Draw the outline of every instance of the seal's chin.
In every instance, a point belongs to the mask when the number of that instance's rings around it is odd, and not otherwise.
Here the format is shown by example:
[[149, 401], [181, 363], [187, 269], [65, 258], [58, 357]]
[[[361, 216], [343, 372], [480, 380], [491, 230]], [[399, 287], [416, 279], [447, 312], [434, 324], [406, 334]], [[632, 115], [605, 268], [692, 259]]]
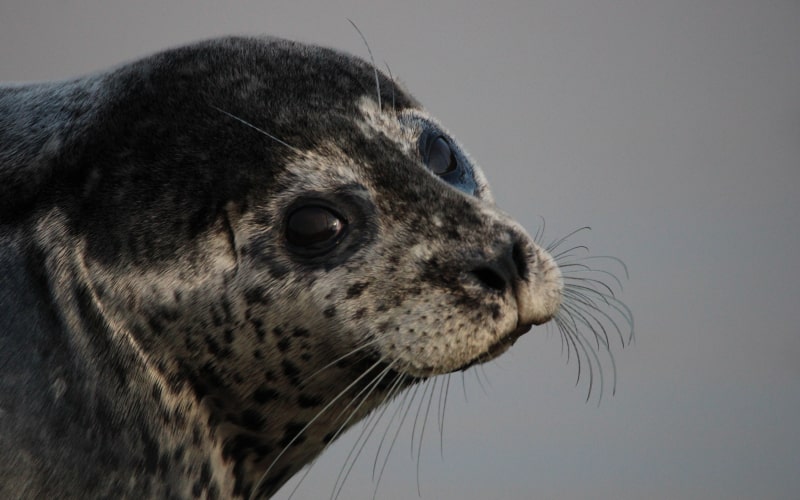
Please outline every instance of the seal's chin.
[[493, 360], [502, 354], [507, 350], [524, 334], [531, 330], [533, 325], [529, 324], [524, 324], [518, 326], [515, 330], [504, 336], [494, 343], [484, 352], [466, 364], [452, 371], [463, 371], [473, 366]]

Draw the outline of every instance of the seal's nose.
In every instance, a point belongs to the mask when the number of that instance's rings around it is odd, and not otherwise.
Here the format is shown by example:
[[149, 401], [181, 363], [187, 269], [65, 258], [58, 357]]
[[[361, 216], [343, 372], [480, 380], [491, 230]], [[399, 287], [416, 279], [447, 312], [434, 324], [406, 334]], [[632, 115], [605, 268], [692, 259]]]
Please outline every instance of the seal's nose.
[[511, 291], [516, 301], [519, 326], [542, 324], [550, 320], [556, 313], [560, 305], [562, 284], [560, 271], [549, 255], [524, 236], [514, 234], [508, 243], [502, 244], [492, 256], [474, 267], [469, 273], [482, 287], [491, 292], [504, 294]]
[[514, 288], [517, 281], [527, 275], [527, 263], [524, 257], [524, 252], [521, 250], [519, 241], [515, 241], [510, 244], [504, 245], [494, 257], [487, 262], [475, 267], [470, 273], [487, 289], [498, 292], [503, 293], [510, 288]]

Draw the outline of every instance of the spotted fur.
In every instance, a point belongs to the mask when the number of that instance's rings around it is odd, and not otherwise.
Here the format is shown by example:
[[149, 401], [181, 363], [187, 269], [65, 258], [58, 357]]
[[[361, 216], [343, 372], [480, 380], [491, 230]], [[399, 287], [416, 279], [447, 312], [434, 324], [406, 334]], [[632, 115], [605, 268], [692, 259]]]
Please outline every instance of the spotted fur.
[[[403, 388], [431, 376], [459, 370], [499, 355], [523, 332], [554, 317], [562, 300], [562, 274], [552, 258], [494, 204], [481, 171], [451, 137], [407, 92], [381, 73], [376, 77], [372, 65], [335, 51], [276, 39], [225, 38], [176, 49], [78, 80], [0, 87], [0, 456], [0, 498], [180, 497], [227, 498], [272, 494], [346, 428]], [[332, 206], [346, 219], [347, 233], [331, 252], [309, 259], [294, 254], [286, 243], [286, 211], [305, 198]], [[419, 140], [432, 130], [448, 138], [463, 164], [462, 183], [438, 177], [426, 167]]]

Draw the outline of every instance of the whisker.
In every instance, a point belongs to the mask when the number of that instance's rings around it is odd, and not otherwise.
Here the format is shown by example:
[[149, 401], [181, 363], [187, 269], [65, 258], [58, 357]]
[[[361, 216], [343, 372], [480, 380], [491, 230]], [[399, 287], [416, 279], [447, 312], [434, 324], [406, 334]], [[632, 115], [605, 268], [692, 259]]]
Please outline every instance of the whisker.
[[421, 450], [423, 442], [424, 434], [433, 398], [439, 378], [440, 377], [434, 377], [432, 384], [433, 386], [428, 399], [428, 403], [426, 409], [423, 419], [417, 450], [417, 462], [416, 466], [417, 476], [417, 492], [421, 498], [420, 474], [421, 454]]
[[[562, 275], [565, 280], [574, 280], [589, 281], [601, 285], [608, 290], [611, 295], [615, 297], [615, 295], [610, 286], [595, 278], [589, 278], [581, 276], [584, 273], [599, 273], [615, 281], [616, 284], [619, 289], [623, 288], [621, 281], [614, 274], [609, 271], [591, 268], [585, 265], [577, 263], [569, 264], [563, 264], [559, 263], [559, 267], [562, 271]], [[579, 269], [570, 269], [576, 267]]]
[[384, 443], [392, 424], [392, 423], [404, 406], [406, 400], [410, 394], [412, 395], [411, 399], [413, 400], [413, 395], [415, 395], [418, 387], [417, 385], [413, 391], [406, 391], [400, 403], [396, 409], [393, 413], [387, 425], [387, 427], [377, 449], [375, 459], [373, 463], [372, 474], [372, 479], [375, 480], [375, 475], [377, 467], [377, 462], [381, 452]]
[[247, 121], [212, 104], [209, 106], [246, 126], [258, 132], [276, 142], [288, 148], [297, 154], [304, 155], [304, 152], [292, 146], [271, 134]]
[[483, 382], [480, 377], [479, 371], [477, 370], [472, 370], [472, 371], [475, 375], [475, 377], [478, 382], [479, 386], [481, 389], [484, 395], [488, 397], [488, 393], [485, 386], [484, 386]]
[[375, 78], [378, 105], [380, 110], [382, 110], [381, 98], [380, 83], [379, 76], [376, 64], [370, 47], [365, 37], [361, 31], [358, 27], [352, 20], [348, 18], [348, 21], [354, 28], [359, 34], [367, 49], [373, 69]]
[[277, 455], [270, 464], [257, 483], [253, 491], [253, 495], [261, 495], [260, 491], [266, 479], [274, 466], [285, 453], [310, 426], [345, 394], [353, 387], [357, 384], [375, 368], [384, 362], [381, 358], [368, 368], [352, 382], [341, 391], [330, 401], [310, 420], [302, 428]]
[[554, 241], [547, 245], [545, 249], [550, 253], [563, 243], [565, 241], [576, 234], [585, 230], [591, 230], [591, 226], [585, 226], [574, 230], [566, 235]]
[[[586, 337], [577, 327], [572, 333], [575, 337], [583, 352], [587, 357], [589, 372], [589, 387], [587, 395], [587, 401], [589, 400], [592, 391], [594, 375], [594, 370], [592, 360], [597, 364], [600, 389], [599, 397], [602, 398], [604, 387], [604, 377], [600, 360], [596, 350], [592, 348], [591, 344]], [[577, 319], [591, 330], [595, 331], [581, 313], [567, 306], [568, 310], [572, 317]]]
[[368, 347], [378, 343], [380, 339], [375, 338], [369, 341], [365, 342], [361, 345], [356, 347], [347, 353], [339, 357], [320, 368], [305, 378], [301, 385], [305, 385], [306, 383], [325, 370], [339, 363], [345, 359], [359, 352]]
[[446, 380], [444, 384], [444, 390], [440, 392], [439, 421], [440, 445], [440, 456], [444, 459], [443, 450], [444, 430], [446, 406], [449, 390], [451, 375], [449, 372], [446, 376]]
[[[386, 395], [382, 403], [383, 407], [380, 412], [375, 412], [364, 425], [363, 429], [348, 455], [342, 468], [343, 471], [346, 466], [347, 470], [342, 479], [334, 498], [338, 498], [342, 488], [370, 437], [376, 428], [381, 419], [389, 407], [387, 403], [392, 397], [402, 390], [403, 383], [406, 379], [406, 375], [398, 375]], [[358, 445], [358, 449], [351, 461], [350, 458], [355, 450]], [[350, 466], [346, 465], [350, 459]], [[375, 466], [373, 465], [373, 479]], [[393, 415], [400, 409], [398, 408]], [[339, 477], [337, 477], [337, 482], [339, 481]]]
[[[411, 407], [416, 396], [417, 390], [419, 386], [417, 386], [413, 392], [413, 394], [405, 411], [402, 416], [388, 449], [385, 458], [381, 467], [373, 493], [373, 500], [375, 499], [379, 485], [392, 450], [393, 449], [400, 432]], [[412, 441], [413, 439], [413, 432], [412, 434]], [[374, 469], [373, 471], [373, 477], [374, 475]]]
[[546, 222], [543, 216], [540, 215], [538, 216], [541, 221], [541, 223], [533, 237], [534, 242], [540, 245], [541, 240], [544, 236], [546, 226]]
[[572, 252], [576, 252], [582, 250], [588, 252], [588, 247], [584, 245], [578, 245], [561, 251], [558, 253], [551, 253], [551, 257], [558, 262], [571, 255]]
[[[349, 417], [342, 423], [331, 441], [335, 440], [363, 404], [380, 384], [382, 380], [391, 370], [393, 363], [385, 368], [370, 384], [372, 386], [366, 394], [360, 398], [361, 402], [351, 411]], [[345, 460], [344, 465], [339, 474], [334, 485], [334, 491], [331, 498], [333, 499], [337, 498], [340, 492], [343, 487], [349, 472], [342, 477], [342, 474], [357, 444], [361, 437], [359, 437]], [[357, 453], [352, 462], [354, 464], [358, 457]], [[362, 435], [367, 426], [362, 429]], [[356, 396], [354, 400], [360, 397]]]
[[426, 380], [424, 384], [424, 389], [417, 410], [412, 428], [411, 440], [410, 455], [413, 460], [414, 457], [414, 447], [417, 423], [423, 406], [425, 397], [431, 384], [430, 385], [430, 380]]
[[395, 96], [395, 88], [396, 84], [391, 70], [387, 62], [385, 61], [384, 60], [384, 64], [387, 70], [390, 79], [392, 83], [392, 111], [396, 113]]

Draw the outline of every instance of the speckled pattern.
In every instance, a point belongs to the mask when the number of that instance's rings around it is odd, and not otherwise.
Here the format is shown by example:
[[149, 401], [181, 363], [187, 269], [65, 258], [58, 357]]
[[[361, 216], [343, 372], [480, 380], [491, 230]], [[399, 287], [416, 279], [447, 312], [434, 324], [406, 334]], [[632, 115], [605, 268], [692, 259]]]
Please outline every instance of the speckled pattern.
[[[447, 131], [395, 82], [379, 72], [380, 98], [372, 65], [336, 51], [275, 39], [224, 38], [173, 50], [98, 74], [70, 81], [0, 87], [0, 438], [0, 498], [224, 498], [269, 496], [345, 429], [400, 390], [430, 376], [459, 370], [498, 355], [531, 326], [551, 319], [561, 302], [562, 277], [553, 260], [511, 218], [495, 207], [482, 173]], [[296, 254], [286, 242], [286, 221], [290, 208], [306, 201], [334, 208], [347, 224], [333, 250], [312, 257]], [[430, 135], [446, 137], [460, 163], [456, 176], [440, 178], [428, 169], [420, 144]]]

